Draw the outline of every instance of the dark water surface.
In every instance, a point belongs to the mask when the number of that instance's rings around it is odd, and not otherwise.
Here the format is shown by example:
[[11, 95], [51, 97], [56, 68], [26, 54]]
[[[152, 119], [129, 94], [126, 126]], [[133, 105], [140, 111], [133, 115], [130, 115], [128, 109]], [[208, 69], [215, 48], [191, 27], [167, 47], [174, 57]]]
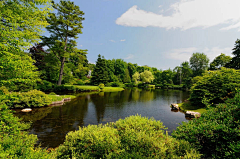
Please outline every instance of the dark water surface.
[[32, 125], [30, 131], [31, 134], [36, 134], [42, 147], [50, 147], [55, 148], [64, 142], [65, 136], [69, 131], [79, 130], [79, 126], [86, 126], [90, 124], [97, 124], [101, 123], [104, 124], [108, 122], [114, 122], [121, 118], [123, 119], [129, 116], [138, 114], [145, 117], [153, 117], [157, 120], [161, 120], [168, 129], [170, 134], [182, 121], [187, 121], [184, 114], [180, 112], [175, 112], [171, 111], [170, 106], [171, 103], [179, 103], [188, 98], [189, 96], [188, 92], [177, 90], [151, 90], [127, 89], [120, 92], [101, 92], [97, 94], [79, 94], [79, 97], [61, 106], [38, 108], [33, 109], [33, 111], [29, 113], [16, 113], [15, 115], [22, 118], [25, 121], [32, 121]]

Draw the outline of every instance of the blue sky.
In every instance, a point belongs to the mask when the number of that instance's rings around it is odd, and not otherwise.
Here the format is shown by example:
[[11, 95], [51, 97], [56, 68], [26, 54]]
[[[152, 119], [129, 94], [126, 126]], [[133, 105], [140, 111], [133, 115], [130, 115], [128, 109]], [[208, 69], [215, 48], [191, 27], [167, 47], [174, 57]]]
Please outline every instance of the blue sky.
[[[99, 53], [107, 59], [122, 59], [128, 62], [135, 63], [139, 65], [146, 65], [164, 70], [169, 68], [173, 69], [175, 66], [179, 66], [184, 61], [188, 61], [192, 54], [196, 52], [203, 52], [209, 57], [211, 62], [217, 56], [224, 52], [227, 55], [231, 55], [235, 42], [240, 36], [240, 0], [72, 0], [85, 14], [83, 24], [83, 34], [80, 34], [78, 40], [78, 48], [88, 50], [88, 60], [92, 63], [96, 62]], [[54, 1], [59, 3], [59, 0]]]

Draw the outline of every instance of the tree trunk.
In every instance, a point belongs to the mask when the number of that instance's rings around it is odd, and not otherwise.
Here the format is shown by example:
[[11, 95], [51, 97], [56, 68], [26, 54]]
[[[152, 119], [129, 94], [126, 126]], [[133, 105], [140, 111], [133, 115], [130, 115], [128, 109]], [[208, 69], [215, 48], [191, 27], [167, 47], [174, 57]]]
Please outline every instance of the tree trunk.
[[58, 85], [61, 85], [63, 73], [64, 65], [65, 61], [65, 57], [64, 57], [61, 63], [60, 73], [58, 83]]
[[[58, 83], [58, 85], [61, 85], [63, 73], [64, 65], [65, 61], [65, 57], [64, 56], [61, 62], [61, 66], [59, 78]], [[67, 43], [68, 39], [67, 40], [67, 35], [66, 33], [65, 41], [64, 52], [65, 52], [67, 47]], [[67, 27], [67, 33], [68, 31], [68, 25]]]

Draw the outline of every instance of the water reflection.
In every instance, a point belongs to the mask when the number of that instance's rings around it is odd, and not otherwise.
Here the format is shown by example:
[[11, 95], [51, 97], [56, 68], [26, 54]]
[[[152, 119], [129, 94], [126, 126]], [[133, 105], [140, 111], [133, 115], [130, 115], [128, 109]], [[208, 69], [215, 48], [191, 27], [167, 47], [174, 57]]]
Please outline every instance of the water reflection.
[[32, 126], [29, 133], [37, 134], [42, 147], [56, 147], [63, 142], [66, 134], [70, 131], [78, 130], [78, 126], [86, 126], [90, 124], [97, 124], [117, 121], [119, 119], [138, 114], [142, 116], [153, 117], [157, 120], [161, 120], [165, 126], [169, 128], [169, 132], [176, 128], [181, 121], [186, 121], [184, 114], [180, 112], [172, 112], [170, 108], [170, 103], [178, 103], [188, 98], [188, 94], [189, 93], [177, 90], [150, 90], [130, 89], [119, 92], [101, 92], [97, 94], [78, 94], [78, 98], [74, 99], [70, 102], [66, 103], [62, 106], [42, 108], [34, 110], [33, 112], [27, 114], [19, 113], [15, 113], [25, 121], [32, 120]]

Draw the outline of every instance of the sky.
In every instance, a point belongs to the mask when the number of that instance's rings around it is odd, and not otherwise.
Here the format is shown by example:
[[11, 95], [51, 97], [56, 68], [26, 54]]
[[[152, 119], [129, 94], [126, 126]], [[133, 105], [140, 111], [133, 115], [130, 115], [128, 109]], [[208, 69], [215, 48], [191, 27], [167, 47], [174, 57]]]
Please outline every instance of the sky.
[[[99, 53], [107, 59], [122, 59], [127, 62], [136, 63], [141, 66], [146, 65], [164, 70], [169, 69], [173, 69], [185, 61], [189, 61], [192, 54], [198, 52], [206, 54], [211, 62], [214, 58], [222, 53], [232, 56], [232, 50], [237, 39], [240, 38], [240, 0], [71, 0], [85, 13], [82, 32], [77, 40], [77, 48], [89, 50], [87, 56], [90, 63], [95, 63]], [[59, 0], [54, 0], [57, 4]]]

